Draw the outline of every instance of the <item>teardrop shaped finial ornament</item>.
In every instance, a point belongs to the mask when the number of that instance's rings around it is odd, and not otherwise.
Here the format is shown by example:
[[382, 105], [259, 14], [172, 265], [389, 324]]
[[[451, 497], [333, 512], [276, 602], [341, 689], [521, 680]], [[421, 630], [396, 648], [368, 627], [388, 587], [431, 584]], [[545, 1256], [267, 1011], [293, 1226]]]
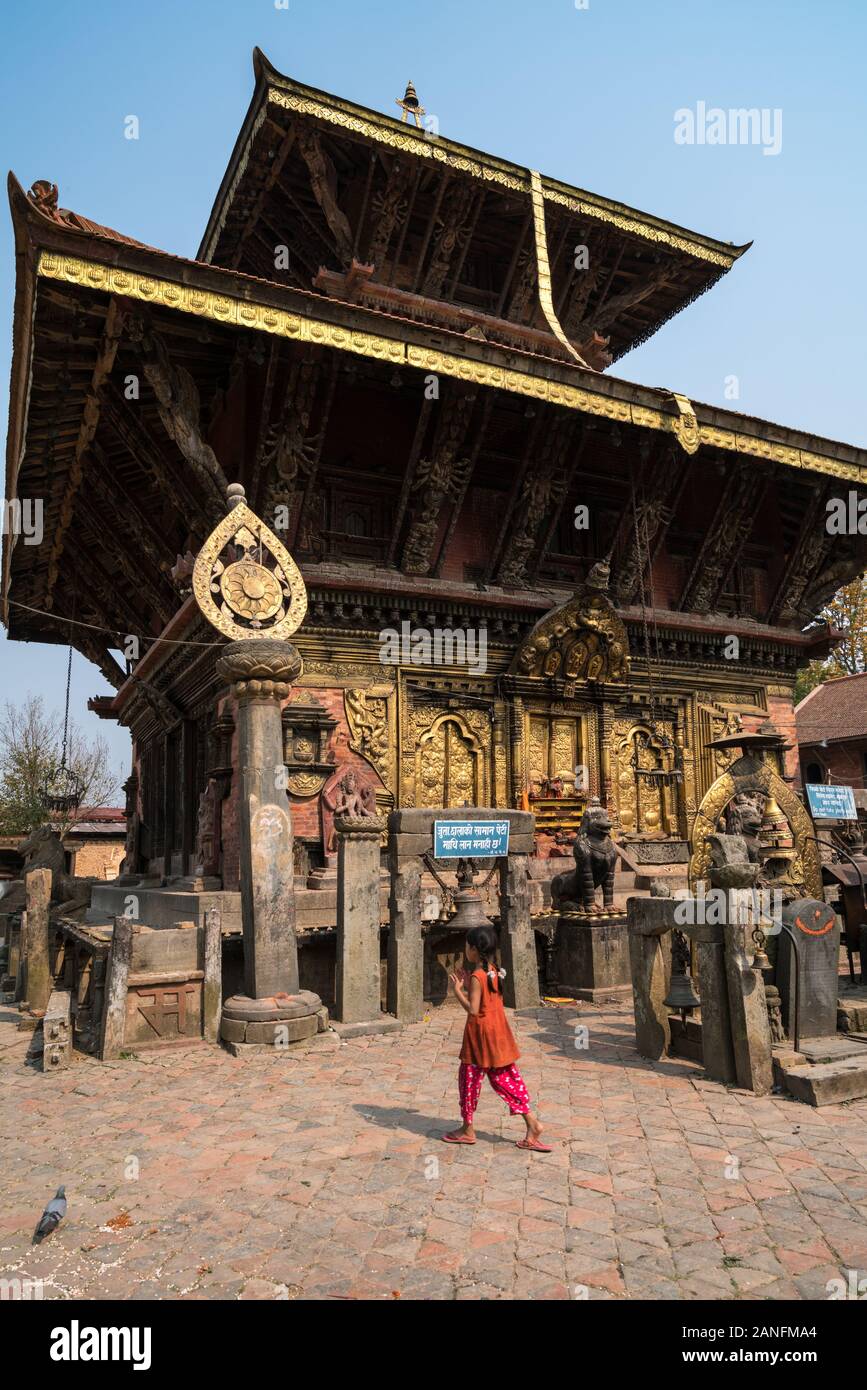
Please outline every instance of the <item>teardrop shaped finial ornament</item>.
[[302, 624], [308, 605], [306, 587], [297, 565], [274, 533], [246, 504], [244, 489], [240, 484], [231, 484], [227, 490], [229, 512], [207, 539], [198, 554], [193, 571], [193, 591], [200, 610], [216, 630], [233, 641], [264, 638], [277, 640], [289, 638]]

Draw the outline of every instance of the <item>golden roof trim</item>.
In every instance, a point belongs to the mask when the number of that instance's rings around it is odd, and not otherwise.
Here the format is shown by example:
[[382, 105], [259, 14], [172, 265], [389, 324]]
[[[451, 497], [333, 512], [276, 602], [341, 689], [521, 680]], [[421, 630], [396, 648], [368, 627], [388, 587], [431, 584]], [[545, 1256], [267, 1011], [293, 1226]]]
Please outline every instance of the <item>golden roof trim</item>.
[[[231, 326], [310, 343], [522, 395], [550, 404], [623, 423], [667, 432], [679, 439], [683, 427], [681, 415], [618, 399], [607, 394], [438, 350], [425, 348], [380, 334], [352, 329], [228, 293], [219, 294], [169, 280], [43, 249], [38, 256], [37, 275], [46, 279], [87, 286], [95, 290], [155, 304]], [[698, 443], [867, 485], [867, 467], [770, 441], [751, 434], [700, 423]]]
[[[439, 136], [434, 137], [384, 116], [376, 119], [377, 114], [347, 102], [333, 103], [294, 88], [288, 91], [269, 84], [266, 94], [266, 102], [340, 127], [404, 153], [445, 165], [455, 171], [529, 196], [531, 192], [531, 172], [491, 156], [481, 157], [467, 148]], [[728, 271], [747, 247], [732, 246], [730, 251], [711, 239], [704, 239], [620, 204], [587, 193], [543, 176], [541, 180], [544, 198], [581, 215], [589, 217], [656, 245], [664, 245]]]

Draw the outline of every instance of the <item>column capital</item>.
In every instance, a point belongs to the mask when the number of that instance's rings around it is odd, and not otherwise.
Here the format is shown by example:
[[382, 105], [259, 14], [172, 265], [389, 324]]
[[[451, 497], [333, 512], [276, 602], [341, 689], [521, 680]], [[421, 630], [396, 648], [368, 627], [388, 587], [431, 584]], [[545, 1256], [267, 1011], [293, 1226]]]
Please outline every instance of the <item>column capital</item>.
[[284, 699], [288, 697], [293, 683], [301, 673], [303, 666], [301, 655], [292, 643], [265, 638], [241, 640], [227, 644], [220, 654], [216, 667], [218, 676], [233, 686], [233, 692], [238, 699]]
[[387, 818], [383, 816], [345, 816], [337, 815], [334, 819], [335, 830], [339, 836], [350, 839], [374, 839], [379, 840], [387, 828]]

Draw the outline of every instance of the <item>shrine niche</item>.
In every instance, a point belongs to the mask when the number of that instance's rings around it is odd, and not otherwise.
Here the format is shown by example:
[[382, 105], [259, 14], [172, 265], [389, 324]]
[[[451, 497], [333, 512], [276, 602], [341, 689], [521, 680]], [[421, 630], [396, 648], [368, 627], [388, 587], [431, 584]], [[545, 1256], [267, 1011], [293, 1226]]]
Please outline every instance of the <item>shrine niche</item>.
[[762, 862], [761, 886], [783, 890], [784, 897], [806, 896], [824, 901], [819, 847], [815, 841], [812, 820], [799, 799], [781, 777], [775, 766], [784, 741], [775, 732], [734, 733], [716, 741], [725, 748], [743, 748], [742, 752], [710, 788], [698, 808], [690, 838], [689, 883], [692, 891], [698, 882], [707, 882], [711, 863], [708, 837], [738, 824], [758, 862]]
[[679, 834], [679, 778], [676, 757], [676, 746], [670, 730], [660, 722], [640, 721], [628, 719], [614, 722], [612, 733], [614, 768], [618, 816], [621, 831], [626, 834], [673, 837]]
[[629, 643], [625, 626], [619, 617], [608, 594], [609, 567], [604, 561], [593, 566], [586, 580], [569, 600], [540, 620], [518, 649], [509, 674], [550, 681], [558, 692], [570, 698], [579, 682], [601, 683], [625, 681], [629, 673]]
[[284, 761], [287, 771], [287, 788], [293, 796], [303, 799], [311, 797], [321, 790], [334, 765], [334, 755], [329, 746], [332, 734], [338, 723], [312, 694], [303, 691], [283, 708], [281, 719], [283, 730]]
[[404, 805], [421, 807], [441, 806], [487, 805], [490, 798], [491, 724], [488, 714], [476, 710], [454, 711], [421, 707], [413, 710], [409, 719], [411, 744], [404, 757]]

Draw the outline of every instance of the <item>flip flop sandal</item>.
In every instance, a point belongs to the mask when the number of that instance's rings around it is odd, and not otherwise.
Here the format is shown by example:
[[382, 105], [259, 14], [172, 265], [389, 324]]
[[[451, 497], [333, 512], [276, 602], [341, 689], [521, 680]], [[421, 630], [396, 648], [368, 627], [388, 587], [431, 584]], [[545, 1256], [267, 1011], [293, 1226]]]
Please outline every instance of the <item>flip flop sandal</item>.
[[476, 1143], [476, 1140], [461, 1136], [457, 1136], [447, 1133], [440, 1136], [441, 1140], [446, 1143], [472, 1145]]
[[553, 1152], [552, 1147], [543, 1144], [537, 1141], [523, 1140], [517, 1141], [516, 1145], [519, 1149], [523, 1149], [543, 1153], [549, 1153]]

